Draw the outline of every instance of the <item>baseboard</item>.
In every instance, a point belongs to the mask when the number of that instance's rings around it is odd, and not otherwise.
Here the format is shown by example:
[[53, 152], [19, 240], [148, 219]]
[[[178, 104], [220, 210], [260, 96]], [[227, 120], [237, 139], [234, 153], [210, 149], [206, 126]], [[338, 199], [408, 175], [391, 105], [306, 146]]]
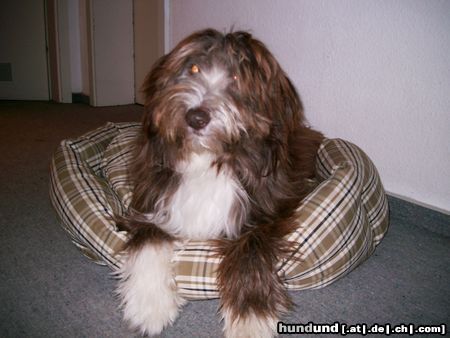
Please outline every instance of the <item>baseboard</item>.
[[72, 93], [72, 103], [77, 103], [90, 104], [90, 97], [87, 95], [83, 93]]
[[417, 224], [433, 232], [446, 237], [450, 237], [450, 215], [445, 212], [438, 211], [433, 209], [404, 199], [389, 193], [388, 192], [388, 197], [391, 214], [391, 222], [393, 217], [400, 217], [403, 219], [410, 219], [412, 224]]
[[430, 209], [437, 212], [445, 214], [450, 216], [450, 209], [448, 210], [443, 209], [423, 202], [418, 201], [414, 199], [410, 198], [397, 194], [387, 191], [387, 195], [394, 197], [413, 204], [418, 205], [425, 208]]

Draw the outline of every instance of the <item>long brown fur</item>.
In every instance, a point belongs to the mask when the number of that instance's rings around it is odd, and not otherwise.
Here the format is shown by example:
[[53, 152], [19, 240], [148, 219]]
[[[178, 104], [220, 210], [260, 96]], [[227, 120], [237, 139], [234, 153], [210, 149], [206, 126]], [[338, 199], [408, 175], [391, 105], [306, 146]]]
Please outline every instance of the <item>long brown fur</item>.
[[146, 79], [144, 89], [146, 99], [142, 132], [136, 146], [136, 155], [131, 174], [134, 181], [134, 193], [131, 207], [135, 212], [121, 221], [132, 233], [130, 248], [138, 249], [143, 241], [169, 241], [174, 239], [174, 234], [166, 234], [154, 224], [146, 223], [140, 214], [154, 212], [155, 205], [164, 195], [167, 200], [176, 190], [181, 179], [174, 166], [189, 154], [191, 145], [186, 140], [186, 128], [176, 114], [185, 108], [171, 103], [168, 97], [181, 88], [178, 78], [183, 71], [193, 63], [207, 64], [217, 62], [226, 67], [238, 80], [229, 87], [228, 92], [239, 112], [247, 133], [217, 135], [215, 165], [218, 171], [225, 167], [230, 168], [241, 184], [249, 198], [250, 208], [244, 216], [239, 237], [216, 239], [217, 252], [222, 258], [218, 273], [218, 283], [222, 306], [230, 310], [234, 318], [244, 318], [251, 313], [263, 316], [277, 317], [291, 307], [291, 302], [277, 273], [277, 264], [289, 251], [289, 244], [285, 239], [295, 228], [295, 211], [309, 190], [308, 180], [314, 176], [314, 163], [317, 150], [323, 139], [322, 134], [308, 127], [304, 118], [302, 103], [293, 85], [266, 46], [246, 32], [234, 32], [225, 34], [209, 29], [193, 34], [178, 44], [173, 51], [159, 60]]

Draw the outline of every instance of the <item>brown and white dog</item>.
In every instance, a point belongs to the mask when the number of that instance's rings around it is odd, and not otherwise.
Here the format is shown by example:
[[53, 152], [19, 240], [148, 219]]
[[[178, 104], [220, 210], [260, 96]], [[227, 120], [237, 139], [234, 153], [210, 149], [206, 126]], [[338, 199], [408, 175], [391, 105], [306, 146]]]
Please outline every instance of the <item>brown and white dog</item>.
[[308, 193], [309, 179], [313, 177], [315, 156], [323, 136], [306, 125], [301, 102], [293, 85], [266, 46], [246, 32], [221, 33], [209, 28], [193, 34], [181, 41], [172, 52], [160, 59], [148, 75], [144, 87], [146, 98], [142, 132], [136, 144], [136, 155], [131, 174], [134, 182], [134, 192], [130, 214], [119, 221], [130, 233], [118, 288], [126, 321], [144, 334], [155, 335], [174, 320], [184, 301], [177, 293], [171, 263], [175, 242], [181, 238], [214, 240], [221, 259], [217, 280], [226, 337], [272, 337], [275, 333], [277, 320], [292, 304], [277, 271], [277, 263], [289, 253], [289, 243], [286, 238], [296, 227], [296, 211], [303, 197]]

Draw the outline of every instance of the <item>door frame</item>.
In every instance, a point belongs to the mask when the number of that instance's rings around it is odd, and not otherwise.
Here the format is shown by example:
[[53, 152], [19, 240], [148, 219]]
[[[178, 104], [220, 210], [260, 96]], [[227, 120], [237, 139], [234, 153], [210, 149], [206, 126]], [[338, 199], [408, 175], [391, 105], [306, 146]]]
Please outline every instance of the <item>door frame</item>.
[[45, 0], [46, 25], [47, 37], [47, 54], [49, 89], [50, 99], [57, 102], [66, 103], [72, 103], [70, 64], [69, 27], [68, 18], [68, 0]]

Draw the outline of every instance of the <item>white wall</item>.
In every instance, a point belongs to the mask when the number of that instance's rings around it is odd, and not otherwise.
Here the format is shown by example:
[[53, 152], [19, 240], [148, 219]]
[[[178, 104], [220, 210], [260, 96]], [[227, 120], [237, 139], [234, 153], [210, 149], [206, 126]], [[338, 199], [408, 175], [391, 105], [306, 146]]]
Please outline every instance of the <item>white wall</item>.
[[339, 137], [355, 142], [367, 152], [378, 168], [386, 189], [390, 192], [449, 212], [450, 206], [450, 1], [426, 0], [343, 0], [339, 1], [299, 0], [274, 1], [270, 0], [172, 0], [170, 10], [170, 38], [172, 47], [188, 33], [201, 28], [214, 27], [221, 30], [238, 29], [249, 29], [271, 49], [298, 88], [303, 100], [307, 116], [312, 125], [330, 137]]

